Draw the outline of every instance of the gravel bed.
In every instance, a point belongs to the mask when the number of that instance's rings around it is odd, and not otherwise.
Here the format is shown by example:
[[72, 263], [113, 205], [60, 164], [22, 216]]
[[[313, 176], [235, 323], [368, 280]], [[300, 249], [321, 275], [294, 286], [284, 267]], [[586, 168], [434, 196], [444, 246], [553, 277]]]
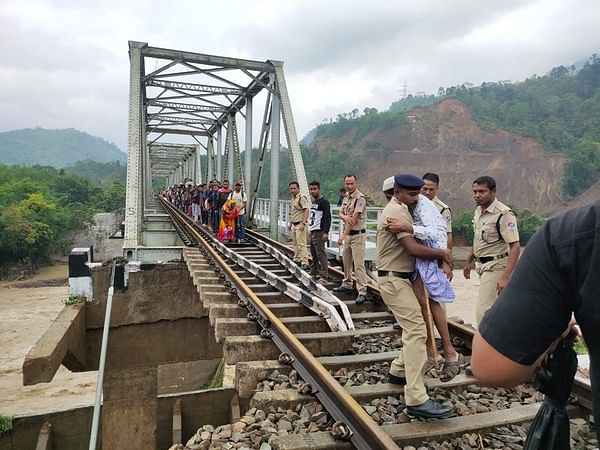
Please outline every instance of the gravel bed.
[[[520, 386], [510, 389], [481, 387], [473, 384], [467, 386], [463, 389], [447, 390], [440, 388], [429, 389], [429, 394], [431, 398], [442, 403], [452, 404], [458, 416], [463, 416], [492, 411], [501, 410], [541, 401], [543, 396], [531, 386]], [[404, 412], [404, 399], [402, 395], [398, 397], [377, 398], [366, 404], [361, 405], [378, 424], [407, 423], [411, 420]]]
[[402, 343], [400, 333], [397, 335], [389, 335], [381, 334], [361, 336], [357, 335], [354, 336], [352, 346], [350, 352], [353, 354], [361, 354], [380, 353], [390, 351], [398, 350], [402, 347]]
[[[374, 384], [387, 383], [387, 379], [390, 363], [386, 361], [380, 363], [375, 363], [362, 368], [352, 369], [343, 368], [329, 371], [342, 386], [355, 386], [365, 384], [373, 385]], [[352, 354], [378, 353], [397, 350], [402, 347], [401, 337], [381, 335], [372, 335], [370, 336], [355, 336], [353, 341]], [[291, 388], [297, 388], [301, 379], [293, 369], [288, 376], [276, 370], [271, 372], [263, 371], [259, 373], [256, 391], [268, 391]], [[442, 373], [443, 361], [431, 367], [425, 372], [425, 378], [439, 378]], [[457, 350], [459, 354], [459, 361], [462, 371], [468, 365], [470, 357], [460, 353], [463, 349], [458, 346], [461, 342], [457, 342]]]
[[[482, 435], [475, 433], [468, 433], [456, 438], [439, 442], [435, 441], [423, 442], [420, 447], [406, 446], [402, 450], [465, 450], [488, 449], [519, 450], [523, 448], [531, 422], [523, 424], [504, 426], [495, 428], [491, 431]], [[592, 450], [598, 448], [598, 444], [593, 426], [588, 420], [580, 418], [570, 419], [570, 435], [571, 439], [570, 446], [571, 450]]]
[[319, 402], [312, 402], [303, 406], [299, 405], [293, 410], [285, 410], [281, 408], [270, 407], [267, 411], [252, 408], [246, 414], [233, 424], [228, 424], [215, 427], [211, 425], [205, 425], [199, 428], [195, 434], [187, 441], [186, 445], [174, 445], [168, 450], [211, 450], [222, 449], [229, 450], [233, 449], [246, 450], [253, 449], [270, 450], [272, 441], [276, 437], [292, 434], [304, 434], [314, 432], [330, 430], [334, 422]]
[[354, 321], [355, 330], [356, 329], [378, 328], [385, 327], [389, 327], [393, 325], [396, 321], [388, 320], [381, 320], [373, 321], [365, 319], [363, 320]]

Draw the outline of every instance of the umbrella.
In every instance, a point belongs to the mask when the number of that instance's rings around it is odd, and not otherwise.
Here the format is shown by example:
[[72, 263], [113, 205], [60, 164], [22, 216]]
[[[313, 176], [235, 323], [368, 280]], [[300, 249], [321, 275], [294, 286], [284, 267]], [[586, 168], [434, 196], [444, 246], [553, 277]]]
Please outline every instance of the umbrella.
[[570, 450], [570, 426], [566, 408], [577, 367], [577, 359], [576, 354], [572, 347], [572, 339], [568, 337], [559, 343], [556, 349], [547, 356], [535, 378], [534, 387], [545, 395], [543, 403], [537, 414], [531, 426], [523, 450]]

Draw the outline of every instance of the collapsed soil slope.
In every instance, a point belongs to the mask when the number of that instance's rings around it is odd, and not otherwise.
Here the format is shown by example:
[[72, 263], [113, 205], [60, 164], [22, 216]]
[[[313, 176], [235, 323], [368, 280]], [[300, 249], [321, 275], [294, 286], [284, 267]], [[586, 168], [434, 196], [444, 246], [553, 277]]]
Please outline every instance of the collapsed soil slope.
[[407, 113], [408, 123], [392, 128], [375, 130], [358, 141], [353, 143], [354, 129], [337, 139], [318, 137], [312, 143], [318, 151], [329, 147], [350, 148], [354, 156], [364, 162], [358, 170], [361, 188], [374, 199], [384, 201], [380, 193], [381, 181], [386, 177], [399, 172], [410, 172], [420, 175], [426, 172], [439, 173], [443, 190], [440, 197], [456, 211], [470, 210], [474, 208], [471, 192], [472, 180], [483, 175], [489, 175], [495, 178], [498, 184], [498, 196], [501, 201], [517, 208], [528, 208], [540, 213], [549, 214], [565, 207], [565, 203], [560, 196], [560, 179], [565, 160], [562, 155], [549, 152], [536, 140], [522, 137], [501, 129], [486, 133], [472, 120], [469, 108], [462, 102], [450, 98], [430, 107], [413, 109]]

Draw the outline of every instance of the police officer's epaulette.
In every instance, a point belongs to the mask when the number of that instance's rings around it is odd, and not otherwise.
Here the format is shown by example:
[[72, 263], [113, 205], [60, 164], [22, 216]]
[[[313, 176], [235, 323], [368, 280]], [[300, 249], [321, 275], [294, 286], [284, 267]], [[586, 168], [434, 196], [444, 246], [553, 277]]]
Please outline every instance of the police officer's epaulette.
[[502, 207], [497, 206], [501, 213], [498, 218], [496, 222], [496, 230], [498, 234], [499, 237], [501, 237], [500, 224], [502, 218], [505, 214], [512, 213], [516, 218], [516, 213], [515, 213], [507, 206], [503, 204], [502, 203]]

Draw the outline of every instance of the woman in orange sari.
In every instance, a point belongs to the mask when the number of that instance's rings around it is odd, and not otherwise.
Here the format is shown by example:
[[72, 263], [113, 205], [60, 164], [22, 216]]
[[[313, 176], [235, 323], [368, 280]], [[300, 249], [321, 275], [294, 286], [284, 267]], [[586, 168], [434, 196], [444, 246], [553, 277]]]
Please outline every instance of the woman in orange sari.
[[232, 199], [228, 199], [223, 206], [222, 210], [222, 214], [219, 226], [218, 239], [223, 242], [227, 241], [232, 242], [235, 240], [235, 220], [240, 213], [236, 207], [236, 202]]

